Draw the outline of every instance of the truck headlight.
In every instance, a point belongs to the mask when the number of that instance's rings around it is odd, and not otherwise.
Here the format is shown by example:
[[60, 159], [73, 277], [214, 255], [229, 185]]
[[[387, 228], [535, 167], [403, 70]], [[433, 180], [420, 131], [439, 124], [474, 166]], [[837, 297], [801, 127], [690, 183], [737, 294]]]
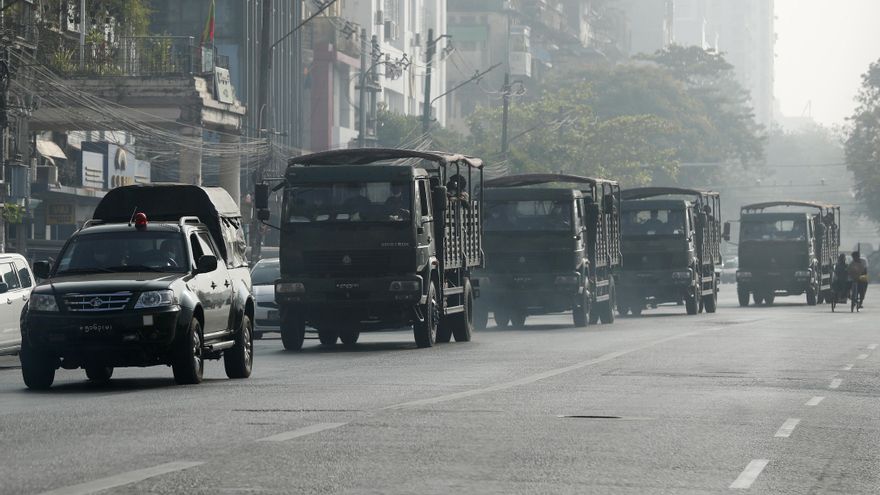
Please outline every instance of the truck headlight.
[[736, 275], [736, 279], [739, 280], [748, 280], [752, 278], [752, 274], [751, 272], [743, 271], [737, 271]]
[[579, 279], [578, 275], [565, 275], [563, 276], [557, 276], [555, 280], [555, 284], [560, 285], [574, 285], [578, 283]]
[[690, 279], [691, 277], [691, 272], [689, 271], [681, 271], [677, 272], [673, 272], [671, 277], [675, 280], [681, 280]]
[[275, 284], [275, 292], [279, 294], [299, 294], [305, 292], [305, 287], [303, 283], [299, 282], [280, 282]]
[[54, 295], [48, 294], [32, 294], [28, 304], [29, 310], [40, 312], [58, 312], [59, 308]]
[[389, 286], [389, 291], [394, 292], [421, 292], [421, 282], [418, 280], [404, 280], [402, 281], [392, 281]]
[[799, 270], [801, 271], [796, 271], [794, 275], [795, 275], [796, 278], [808, 278], [811, 276], [811, 272], [808, 270]]
[[141, 293], [141, 294], [135, 306], [135, 309], [139, 309], [161, 307], [174, 305], [176, 302], [173, 290], [159, 290], [157, 291], [148, 291]]

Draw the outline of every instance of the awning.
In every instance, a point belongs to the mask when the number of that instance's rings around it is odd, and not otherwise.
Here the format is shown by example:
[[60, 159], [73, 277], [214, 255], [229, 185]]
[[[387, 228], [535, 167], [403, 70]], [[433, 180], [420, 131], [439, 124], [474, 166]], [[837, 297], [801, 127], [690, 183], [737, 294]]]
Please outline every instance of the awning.
[[37, 152], [41, 155], [48, 158], [55, 158], [67, 160], [68, 158], [59, 146], [54, 142], [47, 140], [36, 140], [36, 146]]

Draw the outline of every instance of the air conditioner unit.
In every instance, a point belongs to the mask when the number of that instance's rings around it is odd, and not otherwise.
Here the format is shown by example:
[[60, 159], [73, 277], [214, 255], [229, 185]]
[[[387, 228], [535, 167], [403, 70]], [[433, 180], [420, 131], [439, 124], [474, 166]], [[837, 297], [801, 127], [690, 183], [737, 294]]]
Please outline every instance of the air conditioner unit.
[[422, 44], [421, 39], [421, 34], [419, 33], [414, 33], [414, 36], [412, 44], [415, 47], [421, 47]]
[[395, 21], [385, 21], [384, 26], [384, 37], [386, 41], [397, 40], [398, 38], [398, 27]]
[[384, 23], [384, 15], [382, 10], [377, 10], [375, 14], [375, 25], [383, 25]]

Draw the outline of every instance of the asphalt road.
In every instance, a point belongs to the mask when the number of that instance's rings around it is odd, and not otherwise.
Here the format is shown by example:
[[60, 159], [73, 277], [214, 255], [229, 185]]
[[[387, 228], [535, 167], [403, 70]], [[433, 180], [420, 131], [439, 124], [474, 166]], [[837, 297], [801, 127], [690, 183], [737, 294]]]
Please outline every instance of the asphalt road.
[[321, 347], [311, 339], [301, 353], [285, 353], [276, 338], [257, 342], [254, 376], [247, 380], [226, 380], [220, 362], [209, 362], [206, 382], [196, 386], [175, 386], [168, 368], [118, 369], [109, 386], [91, 386], [81, 371], [60, 371], [51, 392], [26, 392], [14, 360], [0, 359], [0, 493], [214, 493], [607, 493], [614, 494], [747, 492], [751, 493], [880, 493], [880, 356], [877, 320], [871, 305], [860, 314], [831, 314], [829, 306], [807, 307], [801, 299], [779, 298], [775, 307], [735, 308], [731, 286], [725, 286], [721, 306], [715, 315], [684, 316], [684, 307], [664, 307], [639, 318], [619, 318], [614, 325], [572, 329], [569, 315], [530, 318], [524, 329], [482, 331], [468, 344], [444, 344], [431, 349], [415, 349], [410, 332], [366, 333], [355, 349]]

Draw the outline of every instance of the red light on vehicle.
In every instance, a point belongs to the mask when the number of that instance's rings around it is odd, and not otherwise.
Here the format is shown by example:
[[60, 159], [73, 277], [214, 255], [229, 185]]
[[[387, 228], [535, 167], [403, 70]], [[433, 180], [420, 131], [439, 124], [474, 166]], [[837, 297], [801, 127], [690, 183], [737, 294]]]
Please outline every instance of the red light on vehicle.
[[142, 230], [146, 229], [148, 221], [146, 216], [143, 212], [139, 212], [135, 215], [134, 220], [135, 226], [138, 230]]

